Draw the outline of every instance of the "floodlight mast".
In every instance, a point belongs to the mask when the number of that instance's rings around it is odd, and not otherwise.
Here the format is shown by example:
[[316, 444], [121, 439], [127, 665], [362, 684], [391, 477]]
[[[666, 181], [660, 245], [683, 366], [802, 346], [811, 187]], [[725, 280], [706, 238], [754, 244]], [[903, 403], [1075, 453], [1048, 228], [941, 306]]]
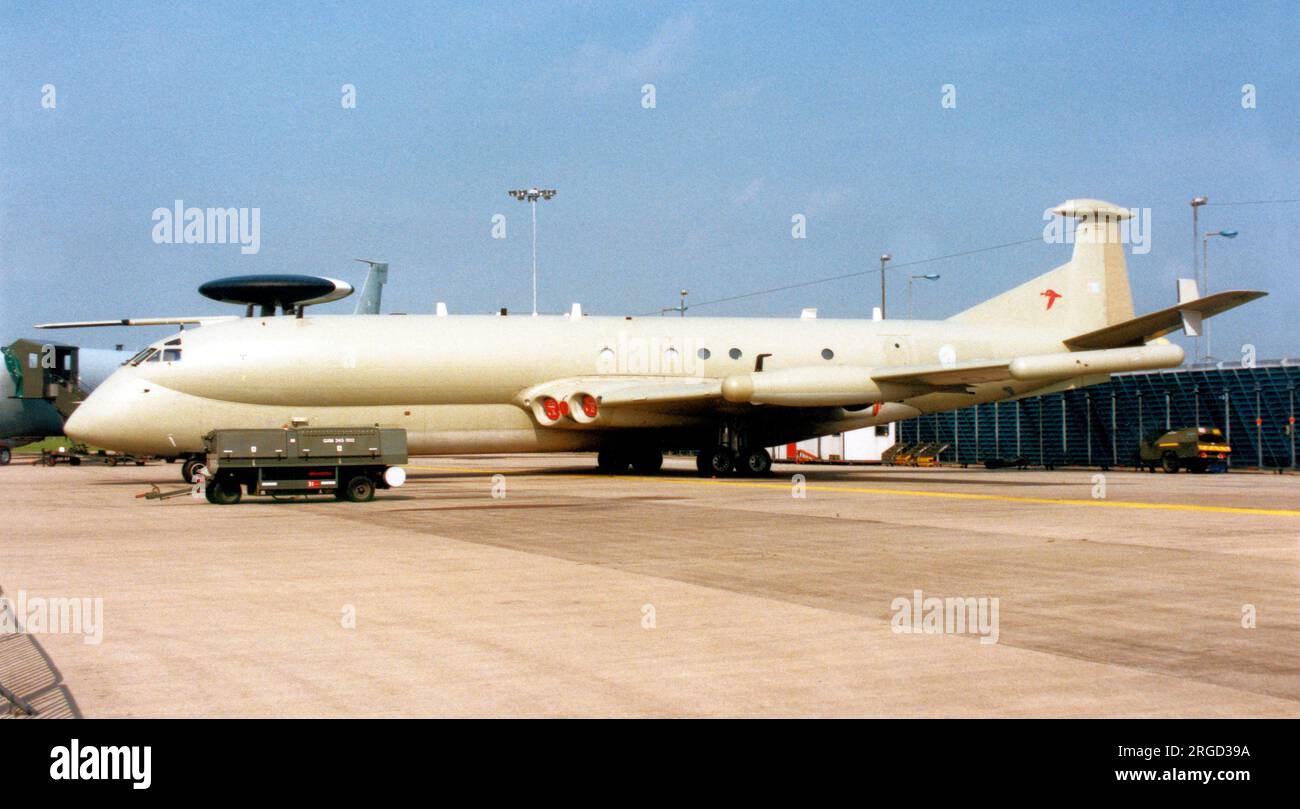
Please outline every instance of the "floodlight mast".
[[537, 299], [537, 264], [536, 241], [536, 204], [538, 200], [551, 200], [557, 193], [555, 189], [542, 189], [534, 188], [510, 190], [509, 195], [522, 202], [527, 202], [531, 204], [532, 227], [532, 297], [533, 305], [532, 309], [534, 317], [538, 314]]

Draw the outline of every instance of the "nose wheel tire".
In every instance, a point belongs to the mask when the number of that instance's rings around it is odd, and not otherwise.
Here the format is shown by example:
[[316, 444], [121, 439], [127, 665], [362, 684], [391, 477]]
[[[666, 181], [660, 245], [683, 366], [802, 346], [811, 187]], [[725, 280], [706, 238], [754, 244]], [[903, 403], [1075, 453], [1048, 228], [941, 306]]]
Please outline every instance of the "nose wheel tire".
[[184, 481], [191, 484], [195, 482], [195, 478], [200, 467], [203, 467], [204, 463], [203, 459], [195, 458], [189, 458], [182, 464], [181, 475]]

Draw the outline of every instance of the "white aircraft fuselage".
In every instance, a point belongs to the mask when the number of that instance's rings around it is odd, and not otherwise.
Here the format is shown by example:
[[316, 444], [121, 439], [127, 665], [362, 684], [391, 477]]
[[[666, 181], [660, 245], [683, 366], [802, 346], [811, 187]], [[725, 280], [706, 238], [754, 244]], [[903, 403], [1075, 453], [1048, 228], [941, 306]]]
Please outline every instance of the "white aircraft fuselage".
[[[1060, 341], [1035, 329], [990, 329], [945, 321], [880, 321], [731, 318], [649, 318], [526, 316], [354, 316], [256, 317], [181, 332], [181, 359], [122, 366], [74, 415], [68, 429], [89, 443], [139, 454], [201, 453], [205, 433], [218, 428], [369, 425], [406, 428], [412, 454], [560, 451], [598, 448], [611, 432], [656, 429], [664, 446], [692, 447], [712, 433], [712, 412], [681, 405], [671, 410], [627, 407], [614, 422], [594, 428], [540, 422], [527, 401], [529, 391], [550, 381], [581, 378], [703, 380], [751, 374], [761, 354], [764, 372], [807, 367], [880, 368], [1063, 350]], [[969, 393], [929, 393], [856, 411], [835, 407], [748, 408], [766, 444], [789, 441], [1010, 396], [1001, 384], [984, 384]], [[1020, 385], [1013, 395], [1025, 395], [1045, 385]]]
[[943, 321], [658, 317], [364, 315], [247, 318], [211, 323], [160, 342], [124, 366], [83, 403], [66, 425], [68, 434], [91, 444], [139, 454], [177, 455], [202, 453], [207, 432], [228, 428], [372, 426], [405, 428], [412, 454], [648, 449], [739, 449], [769, 446], [930, 413], [1101, 382], [1112, 372], [1172, 367], [1182, 363], [1183, 351], [1162, 336], [1265, 294], [1241, 290], [1182, 300], [1176, 306], [1135, 318], [1118, 224], [1131, 213], [1098, 200], [1069, 200], [1053, 211], [1079, 220], [1071, 261]]

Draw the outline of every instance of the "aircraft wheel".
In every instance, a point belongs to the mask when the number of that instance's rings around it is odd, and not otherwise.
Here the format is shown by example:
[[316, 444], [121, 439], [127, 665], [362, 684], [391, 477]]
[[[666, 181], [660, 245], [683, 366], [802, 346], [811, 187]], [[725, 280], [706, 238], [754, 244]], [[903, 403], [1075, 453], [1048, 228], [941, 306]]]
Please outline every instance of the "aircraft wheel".
[[373, 500], [375, 493], [375, 487], [374, 482], [367, 476], [363, 475], [359, 475], [352, 478], [348, 483], [345, 490], [345, 495], [346, 499], [352, 502], [367, 502]]
[[203, 460], [198, 458], [189, 458], [183, 463], [181, 471], [181, 476], [186, 483], [194, 483], [195, 476], [199, 467], [203, 466]]
[[765, 448], [752, 449], [743, 455], [743, 459], [740, 465], [740, 470], [744, 475], [754, 477], [765, 477], [771, 472], [772, 458]]
[[0, 465], [8, 465], [11, 460], [11, 449], [7, 447], [0, 447]]
[[219, 505], [233, 505], [239, 503], [242, 498], [242, 492], [239, 482], [232, 478], [223, 478], [209, 482], [205, 492], [210, 502]]
[[631, 462], [632, 468], [637, 474], [646, 475], [656, 474], [661, 470], [663, 463], [663, 454], [659, 449], [649, 448], [637, 452]]
[[1163, 453], [1161, 464], [1162, 468], [1165, 473], [1175, 474], [1179, 471], [1180, 463], [1176, 454], [1170, 451]]
[[706, 451], [708, 456], [704, 474], [712, 476], [727, 476], [734, 471], [736, 464], [736, 456], [728, 447], [719, 446]]
[[597, 461], [598, 469], [602, 472], [609, 474], [623, 474], [627, 472], [630, 460], [625, 453], [615, 449], [603, 449], [598, 452]]

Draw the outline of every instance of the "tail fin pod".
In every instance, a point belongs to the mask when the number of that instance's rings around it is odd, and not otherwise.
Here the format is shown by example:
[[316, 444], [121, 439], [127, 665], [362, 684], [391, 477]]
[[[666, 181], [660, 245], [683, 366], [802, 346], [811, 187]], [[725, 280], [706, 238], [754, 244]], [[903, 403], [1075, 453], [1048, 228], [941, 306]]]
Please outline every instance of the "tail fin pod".
[[957, 322], [1030, 326], [1061, 334], [1062, 338], [1088, 332], [1133, 318], [1134, 313], [1123, 245], [1120, 236], [1120, 222], [1133, 216], [1127, 209], [1095, 199], [1066, 200], [1050, 211], [1057, 216], [1078, 220], [1072, 257], [1068, 263], [951, 317]]

